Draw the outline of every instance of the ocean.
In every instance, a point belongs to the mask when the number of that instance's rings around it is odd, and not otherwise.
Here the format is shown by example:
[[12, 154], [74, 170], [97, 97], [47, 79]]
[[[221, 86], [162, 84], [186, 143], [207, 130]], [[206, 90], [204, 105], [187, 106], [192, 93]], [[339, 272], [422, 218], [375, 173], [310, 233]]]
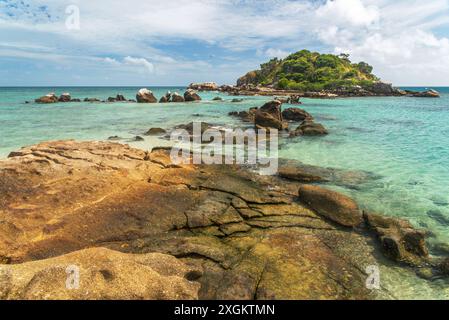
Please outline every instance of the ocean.
[[[429, 244], [435, 254], [439, 243], [449, 243], [449, 88], [434, 88], [442, 94], [440, 99], [397, 97], [344, 98], [328, 100], [302, 99], [303, 103], [300, 107], [306, 110], [329, 129], [330, 134], [325, 137], [288, 139], [280, 141], [280, 157], [298, 160], [307, 164], [370, 173], [374, 177], [355, 187], [328, 186], [354, 197], [363, 209], [388, 215], [406, 218], [416, 226], [430, 230]], [[202, 121], [221, 126], [239, 126], [239, 120], [228, 116], [229, 111], [239, 111], [262, 105], [269, 97], [242, 97], [244, 102], [232, 103], [233, 97], [214, 92], [200, 93], [204, 101], [197, 103], [165, 104], [109, 103], [60, 103], [48, 105], [24, 104], [50, 92], [62, 93], [67, 91], [75, 98], [94, 97], [104, 99], [121, 93], [127, 98], [134, 98], [138, 88], [127, 87], [121, 88], [105, 87], [35, 88], [0, 88], [0, 158], [5, 158], [11, 151], [46, 140], [67, 139], [92, 140], [106, 140], [111, 136], [120, 136], [122, 141], [136, 147], [147, 149], [156, 146], [166, 145], [167, 141], [154, 137], [144, 137], [146, 141], [134, 142], [133, 137], [144, 134], [151, 127], [169, 128], [194, 121]], [[159, 99], [168, 90], [182, 93], [185, 88], [150, 88]], [[225, 101], [211, 101], [214, 96], [221, 96]], [[405, 88], [413, 90], [423, 90], [427, 88]]]

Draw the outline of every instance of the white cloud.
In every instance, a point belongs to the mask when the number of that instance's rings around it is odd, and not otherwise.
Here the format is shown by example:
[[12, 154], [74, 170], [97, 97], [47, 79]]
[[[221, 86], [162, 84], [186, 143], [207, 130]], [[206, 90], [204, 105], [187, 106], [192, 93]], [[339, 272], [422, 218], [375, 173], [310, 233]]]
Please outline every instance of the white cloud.
[[154, 65], [144, 58], [136, 58], [128, 56], [123, 60], [126, 65], [139, 66], [145, 68], [149, 73], [153, 73], [154, 71]]
[[[125, 2], [104, 0], [29, 0], [30, 7], [14, 9], [10, 17], [5, 7], [0, 10], [0, 50], [2, 57], [19, 52], [19, 57], [37, 59], [44, 56], [44, 51], [56, 61], [62, 56], [66, 60], [92, 60], [99, 59], [112, 68], [134, 72], [136, 67], [154, 74], [170, 74], [176, 80], [178, 74], [190, 72], [192, 78], [203, 72], [210, 77], [220, 77], [221, 73], [227, 73], [231, 79], [248, 70], [242, 68], [255, 67], [267, 57], [281, 57], [303, 48], [317, 48], [322, 51], [351, 53], [354, 60], [364, 60], [375, 66], [375, 70], [381, 77], [399, 84], [449, 84], [448, 35], [437, 36], [435, 29], [449, 24], [449, 6], [447, 0], [330, 0], [323, 1], [256, 0], [174, 0], [162, 2], [154, 0], [129, 0]], [[194, 59], [189, 51], [195, 46], [223, 48], [223, 62], [227, 62], [229, 56], [238, 57], [242, 52], [246, 52], [243, 64], [207, 63], [205, 57]], [[79, 4], [81, 15], [81, 31], [68, 30], [64, 27], [66, 4]], [[186, 50], [172, 51], [156, 48], [181, 45], [187, 42]], [[38, 15], [29, 11], [44, 5], [48, 7]], [[5, 43], [20, 43], [17, 47], [7, 47]], [[248, 59], [248, 51], [253, 52], [252, 58]], [[194, 67], [203, 69], [196, 73]], [[96, 58], [106, 56], [118, 58]]]
[[265, 55], [270, 58], [277, 58], [282, 59], [286, 57], [290, 54], [290, 52], [282, 50], [283, 49], [269, 48], [265, 51]]

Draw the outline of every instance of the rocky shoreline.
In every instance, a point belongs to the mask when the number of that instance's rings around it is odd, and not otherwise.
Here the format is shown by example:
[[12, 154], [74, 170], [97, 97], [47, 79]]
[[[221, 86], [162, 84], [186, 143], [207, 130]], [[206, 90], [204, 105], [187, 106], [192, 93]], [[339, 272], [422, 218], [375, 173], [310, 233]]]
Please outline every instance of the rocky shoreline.
[[[430, 258], [425, 243], [426, 233], [415, 229], [405, 221], [362, 212], [352, 199], [298, 178], [301, 172], [314, 176], [318, 173], [290, 164], [281, 165], [279, 176], [263, 177], [239, 166], [171, 165], [168, 149], [155, 149], [149, 152], [110, 142], [55, 141], [43, 143], [12, 152], [8, 159], [0, 161], [1, 202], [0, 243], [0, 299], [353, 299], [379, 299], [393, 297], [384, 289], [371, 291], [366, 288], [366, 266], [385, 264], [379, 257], [380, 252], [393, 261], [405, 264], [430, 278], [440, 276], [447, 272], [447, 261], [435, 261]], [[67, 264], [80, 266], [81, 274], [80, 290], [66, 291], [65, 286]], [[378, 245], [372, 244], [373, 239], [378, 239]]]
[[219, 86], [215, 83], [211, 82], [203, 83], [191, 83], [188, 88], [200, 91], [215, 91], [227, 93], [227, 94], [237, 96], [266, 96], [294, 98], [293, 102], [300, 98], [311, 98], [326, 99], [350, 97], [391, 96], [401, 96], [427, 98], [439, 98], [440, 94], [436, 91], [431, 89], [426, 91], [420, 92], [399, 89], [394, 87], [390, 84], [379, 81], [374, 83], [370, 87], [364, 88], [360, 86], [354, 86], [350, 88], [341, 88], [334, 90], [327, 90], [316, 92], [305, 92], [294, 90], [282, 90], [267, 86], [245, 84], [241, 84], [236, 86], [230, 85], [225, 85]]
[[[355, 188], [365, 180], [376, 179], [372, 174], [308, 166], [289, 160], [281, 159], [277, 176], [261, 176], [245, 166], [231, 165], [173, 165], [169, 156], [170, 148], [155, 148], [149, 152], [112, 142], [81, 142], [71, 140], [44, 142], [12, 152], [7, 159], [0, 161], [0, 299], [265, 299], [395, 299], [394, 293], [384, 286], [375, 291], [367, 287], [368, 267], [377, 266], [390, 269], [392, 265], [427, 281], [449, 276], [449, 259], [438, 259], [430, 256], [426, 243], [427, 232], [415, 228], [407, 221], [361, 210], [357, 203], [349, 197], [326, 188], [327, 183]], [[289, 137], [327, 135], [329, 131], [314, 120], [313, 115], [297, 107], [282, 108], [283, 103], [300, 104], [298, 96], [293, 94], [289, 99], [270, 101], [260, 107], [230, 113], [255, 128], [278, 129]], [[194, 85], [183, 94], [167, 93], [159, 102], [198, 101], [196, 91], [217, 89], [210, 84]], [[66, 290], [67, 266], [79, 267], [81, 277], [80, 290]], [[142, 103], [157, 103], [157, 99], [149, 89], [140, 89], [135, 100]], [[145, 135], [165, 136], [171, 129], [151, 128]], [[73, 101], [67, 93], [57, 99], [55, 94], [45, 96], [62, 103]], [[192, 132], [190, 123], [177, 127]], [[118, 94], [116, 101], [130, 101]], [[201, 133], [211, 126], [203, 123]]]

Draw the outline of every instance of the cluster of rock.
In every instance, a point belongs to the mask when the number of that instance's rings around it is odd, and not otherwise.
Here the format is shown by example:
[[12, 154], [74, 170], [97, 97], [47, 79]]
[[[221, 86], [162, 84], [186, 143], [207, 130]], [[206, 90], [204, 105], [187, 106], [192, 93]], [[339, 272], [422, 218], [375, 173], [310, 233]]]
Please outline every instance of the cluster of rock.
[[284, 96], [287, 98], [275, 98], [287, 103], [299, 103], [299, 98], [304, 97], [308, 98], [329, 99], [340, 97], [375, 96], [400, 96], [423, 97], [435, 98], [440, 96], [438, 92], [434, 90], [429, 90], [422, 92], [415, 92], [406, 90], [402, 90], [393, 86], [392, 84], [378, 81], [362, 86], [358, 85], [348, 86], [342, 86], [333, 90], [326, 90], [315, 92], [300, 92], [293, 90], [283, 90], [274, 88], [272, 84], [267, 86], [253, 84], [243, 81], [238, 81], [237, 86], [231, 85], [226, 85], [218, 86], [215, 82], [195, 83], [189, 85], [190, 89], [202, 91], [217, 91], [224, 92], [230, 95], [241, 96]]
[[46, 95], [36, 99], [35, 98], [35, 102], [41, 104], [61, 103], [74, 102], [82, 102], [80, 101], [89, 102], [135, 102], [135, 100], [127, 100], [123, 95], [119, 94], [118, 93], [116, 97], [110, 97], [106, 100], [101, 100], [97, 98], [86, 98], [82, 100], [77, 98], [72, 98], [70, 93], [64, 93], [57, 97], [55, 93], [50, 93]]
[[[172, 102], [175, 103], [188, 102], [201, 101], [201, 98], [194, 89], [187, 89], [182, 97], [178, 92], [173, 93], [167, 92], [159, 101], [159, 103], [168, 103]], [[137, 102], [142, 103], [157, 103], [158, 101], [156, 97], [154, 96], [153, 92], [145, 88], [140, 89], [136, 96]]]
[[290, 137], [299, 136], [312, 136], [327, 135], [328, 133], [327, 129], [321, 124], [315, 122], [312, 116], [306, 111], [302, 109], [293, 107], [294, 108], [288, 108], [282, 111], [282, 102], [278, 100], [275, 100], [268, 102], [259, 108], [255, 107], [251, 108], [247, 111], [231, 112], [228, 115], [237, 117], [246, 122], [254, 123], [255, 127], [258, 128], [284, 130], [289, 130], [289, 122], [300, 122], [300, 125], [294, 130], [290, 131]]
[[[425, 233], [400, 220], [363, 213], [352, 199], [323, 187], [307, 185], [279, 177], [262, 177], [239, 166], [171, 165], [170, 150], [156, 148], [148, 152], [109, 142], [56, 141], [31, 146], [12, 153], [7, 160], [0, 161], [0, 201], [2, 208], [0, 215], [0, 299], [245, 299], [357, 299], [392, 298], [387, 288], [371, 291], [366, 286], [365, 267], [371, 265], [388, 266], [379, 256], [379, 251], [366, 231], [373, 230], [386, 256], [395, 261], [405, 262], [419, 270], [430, 268], [443, 275], [449, 261], [435, 263], [429, 258], [424, 240]], [[67, 290], [67, 267], [74, 265], [80, 269], [79, 290]]]
[[[158, 101], [152, 91], [146, 88], [142, 88], [137, 92], [136, 96], [136, 100], [126, 99], [123, 95], [119, 94], [115, 97], [110, 97], [106, 100], [101, 100], [97, 98], [86, 98], [82, 101], [87, 102], [127, 102], [150, 103], [157, 103]], [[200, 101], [201, 98], [194, 89], [187, 89], [182, 97], [179, 93], [173, 93], [169, 92], [159, 100], [160, 103], [175, 102], [187, 102]], [[72, 99], [70, 93], [64, 93], [58, 98], [55, 93], [50, 93], [46, 95], [36, 99], [35, 98], [35, 103], [46, 104], [61, 102], [81, 102], [81, 99]]]
[[80, 99], [72, 99], [70, 93], [64, 93], [59, 96], [59, 97], [54, 93], [50, 93], [46, 95], [36, 99], [35, 100], [36, 103], [45, 104], [55, 103], [60, 102], [80, 102]]

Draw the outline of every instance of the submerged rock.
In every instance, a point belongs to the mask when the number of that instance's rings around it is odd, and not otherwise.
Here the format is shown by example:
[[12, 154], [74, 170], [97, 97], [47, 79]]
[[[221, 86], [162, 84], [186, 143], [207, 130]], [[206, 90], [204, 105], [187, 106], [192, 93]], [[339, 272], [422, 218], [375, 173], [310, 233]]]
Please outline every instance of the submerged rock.
[[404, 220], [380, 215], [372, 213], [364, 213], [364, 218], [367, 224], [376, 234], [379, 238], [381, 242], [383, 250], [386, 256], [396, 261], [404, 262], [416, 266], [421, 266], [425, 262], [428, 257], [429, 252], [425, 242], [426, 234], [424, 231], [415, 229], [409, 222]]
[[214, 101], [223, 101], [223, 98], [216, 96], [218, 97], [215, 97], [211, 100]]
[[201, 99], [201, 98], [197, 93], [196, 91], [192, 89], [188, 89], [184, 94], [184, 98], [186, 102], [200, 101]]
[[299, 190], [299, 200], [308, 206], [319, 214], [345, 227], [358, 227], [363, 221], [363, 217], [361, 212], [356, 203], [351, 198], [336, 192], [316, 186], [308, 185], [302, 185]]
[[[188, 281], [188, 276], [193, 273], [202, 274], [201, 270], [187, 265], [172, 256], [156, 253], [149, 253], [138, 255], [126, 254], [102, 248], [90, 248], [65, 255], [55, 258], [16, 265], [2, 266], [2, 273], [0, 273], [0, 299], [15, 300], [95, 300], [99, 299], [128, 300], [142, 299], [147, 300], [194, 300], [198, 299], [199, 283]], [[70, 280], [69, 275], [79, 271], [79, 282]]]
[[151, 128], [144, 134], [148, 136], [155, 135], [162, 135], [166, 134], [166, 130], [165, 130], [161, 128]]
[[313, 120], [313, 118], [309, 113], [302, 109], [298, 108], [288, 108], [283, 111], [282, 114], [284, 120], [295, 121], [299, 122], [300, 121], [309, 120]]
[[145, 88], [139, 90], [136, 96], [136, 99], [138, 103], [156, 103], [157, 101], [157, 100], [153, 93], [149, 90]]
[[322, 124], [314, 122], [313, 120], [305, 120], [296, 130], [290, 133], [291, 138], [292, 137], [297, 136], [317, 136], [326, 135], [329, 133], [328, 131]]
[[55, 93], [50, 93], [46, 95], [39, 98], [35, 100], [36, 103], [45, 104], [55, 103], [58, 102], [58, 98]]

